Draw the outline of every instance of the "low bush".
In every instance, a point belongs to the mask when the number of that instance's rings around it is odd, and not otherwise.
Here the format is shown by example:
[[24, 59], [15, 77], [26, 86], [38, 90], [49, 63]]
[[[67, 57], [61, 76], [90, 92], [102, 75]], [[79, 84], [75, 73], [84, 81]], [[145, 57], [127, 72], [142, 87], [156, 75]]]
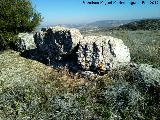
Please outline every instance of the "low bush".
[[39, 24], [41, 21], [41, 15], [33, 8], [31, 3], [30, 0], [1, 0], [0, 3], [0, 17], [1, 15], [0, 24], [0, 50], [2, 50], [6, 49], [10, 47], [14, 47], [11, 45], [13, 45], [16, 39], [15, 40], [15, 35], [16, 35], [21, 32], [30, 32], [34, 30]]

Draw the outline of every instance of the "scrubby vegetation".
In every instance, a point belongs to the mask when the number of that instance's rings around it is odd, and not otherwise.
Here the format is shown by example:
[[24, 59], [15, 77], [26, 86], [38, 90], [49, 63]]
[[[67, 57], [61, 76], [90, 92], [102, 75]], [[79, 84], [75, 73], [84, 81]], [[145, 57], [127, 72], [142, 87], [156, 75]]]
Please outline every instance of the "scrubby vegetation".
[[74, 75], [72, 79], [67, 70], [53, 69], [38, 62], [20, 57], [18, 52], [10, 51], [6, 51], [0, 54], [0, 119], [5, 120], [10, 120], [14, 119], [21, 120], [40, 120], [38, 119], [46, 120], [55, 119], [59, 120], [74, 119], [117, 119], [145, 119], [143, 120], [160, 119], [160, 111], [159, 94], [157, 91], [153, 92], [144, 85], [141, 74], [137, 71], [135, 67], [127, 67], [115, 70], [110, 72], [106, 75], [98, 78], [82, 78], [79, 76]]
[[1, 0], [0, 3], [0, 17], [1, 15], [0, 24], [0, 50], [3, 50], [8, 48], [12, 46], [16, 40], [16, 35], [21, 32], [30, 32], [34, 30], [39, 24], [41, 20], [41, 17], [39, 13], [33, 8], [31, 3], [30, 0]]
[[113, 29], [117, 29], [130, 30], [160, 30], [160, 19], [145, 19], [143, 20], [142, 20], [131, 22], [127, 24], [125, 24], [115, 28]]

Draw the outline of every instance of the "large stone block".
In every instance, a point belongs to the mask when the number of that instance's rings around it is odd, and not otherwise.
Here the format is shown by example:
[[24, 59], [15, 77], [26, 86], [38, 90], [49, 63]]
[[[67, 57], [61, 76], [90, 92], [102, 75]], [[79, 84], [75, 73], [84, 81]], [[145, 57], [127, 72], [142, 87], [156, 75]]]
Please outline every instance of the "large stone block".
[[[129, 49], [124, 44], [122, 40], [120, 39], [114, 38], [110, 36], [89, 36], [83, 37], [78, 29], [74, 29], [74, 28], [70, 29], [62, 27], [56, 26], [57, 27], [43, 28], [42, 31], [36, 33], [33, 39], [33, 35], [31, 38], [35, 42], [36, 46], [39, 51], [44, 53], [47, 58], [51, 61], [64, 60], [64, 57], [69, 56], [70, 56], [69, 61], [72, 62], [77, 63], [74, 65], [81, 66], [82, 69], [88, 70], [97, 70], [95, 69], [108, 70], [113, 69], [122, 66], [124, 66], [130, 62], [130, 56]], [[27, 33], [25, 38], [29, 38], [28, 37]]]
[[109, 68], [109, 69], [113, 68], [113, 69], [120, 66], [124, 66], [130, 62], [130, 56], [129, 49], [124, 44], [122, 40], [115, 38], [114, 38], [110, 36], [86, 36], [88, 37], [83, 37], [85, 38], [81, 40], [79, 44], [81, 44], [78, 46], [80, 46], [77, 53], [78, 55], [78, 62], [83, 65], [86, 69], [90, 69], [90, 67], [94, 68], [101, 67], [100, 69], [104, 69], [105, 70]]
[[44, 30], [35, 34], [34, 37], [37, 48], [41, 51], [48, 53], [48, 54], [50, 58], [54, 58], [60, 60], [64, 54], [67, 54], [71, 52], [71, 51], [83, 37], [79, 31], [80, 30], [74, 29], [69, 29], [62, 27], [57, 26], [55, 27], [46, 28], [46, 30]]

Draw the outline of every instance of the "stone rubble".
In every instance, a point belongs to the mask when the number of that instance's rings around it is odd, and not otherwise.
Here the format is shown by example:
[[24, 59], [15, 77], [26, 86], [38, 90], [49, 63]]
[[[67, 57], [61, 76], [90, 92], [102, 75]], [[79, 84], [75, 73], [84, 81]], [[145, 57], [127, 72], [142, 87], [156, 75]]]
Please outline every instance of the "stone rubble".
[[[54, 27], [44, 28], [39, 32], [38, 31], [35, 35], [34, 33], [31, 38], [33, 38], [32, 41], [34, 41], [38, 50], [38, 51], [43, 52], [44, 56], [50, 60], [48, 61], [63, 61], [67, 58], [69, 62], [72, 62], [76, 64], [80, 68], [84, 70], [91, 70], [95, 71], [96, 69], [107, 70], [113, 69], [118, 67], [127, 65], [130, 61], [130, 56], [129, 49], [124, 44], [122, 40], [120, 39], [114, 38], [110, 36], [82, 36], [79, 30], [77, 29], [71, 28], [71, 29], [58, 26]], [[26, 33], [26, 38], [24, 39], [28, 39], [28, 35]], [[26, 45], [27, 47], [27, 42]]]

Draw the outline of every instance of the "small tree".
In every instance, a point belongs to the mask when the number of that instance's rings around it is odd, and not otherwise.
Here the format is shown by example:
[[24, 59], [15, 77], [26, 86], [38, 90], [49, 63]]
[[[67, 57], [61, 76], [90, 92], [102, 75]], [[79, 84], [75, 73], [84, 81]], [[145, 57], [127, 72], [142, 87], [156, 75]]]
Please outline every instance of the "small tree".
[[42, 20], [41, 17], [40, 13], [39, 13], [33, 8], [31, 3], [30, 0], [0, 0], [0, 17], [1, 15], [0, 24], [0, 50], [7, 48], [10, 44], [14, 42], [14, 36], [21, 32], [30, 32], [34, 30], [35, 30], [36, 26], [38, 26]]

